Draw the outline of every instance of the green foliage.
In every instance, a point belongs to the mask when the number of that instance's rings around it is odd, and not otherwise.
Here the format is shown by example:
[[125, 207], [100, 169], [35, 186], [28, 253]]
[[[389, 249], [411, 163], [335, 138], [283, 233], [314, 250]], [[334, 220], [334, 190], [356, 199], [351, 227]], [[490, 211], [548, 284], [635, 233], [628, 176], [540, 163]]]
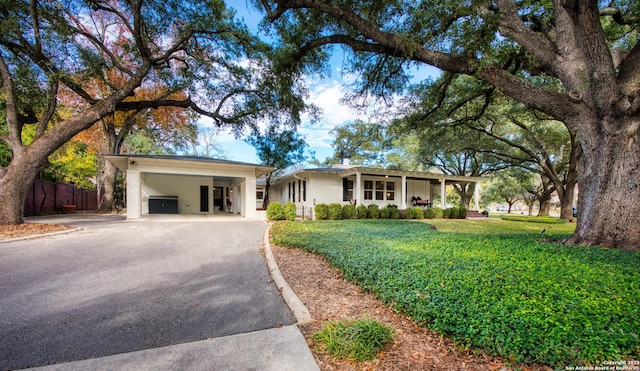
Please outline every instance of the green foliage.
[[467, 215], [467, 209], [463, 207], [459, 207], [458, 209], [457, 218], [460, 219], [465, 219]]
[[385, 219], [398, 219], [399, 217], [399, 212], [397, 206], [393, 205], [387, 205], [387, 206], [380, 210], [380, 218]]
[[50, 165], [44, 172], [56, 181], [67, 183], [72, 183], [80, 188], [89, 189], [94, 189], [95, 185], [94, 181], [97, 173], [97, 154], [87, 151], [87, 144], [73, 141], [68, 143], [50, 157]]
[[412, 207], [405, 210], [404, 217], [406, 219], [423, 219], [423, 211], [421, 207]]
[[379, 352], [383, 350], [393, 341], [394, 331], [392, 327], [382, 324], [374, 319], [364, 318], [366, 319], [353, 320], [331, 321], [326, 322], [322, 329], [312, 335], [312, 339], [317, 342], [321, 343], [323, 348], [334, 357], [342, 359], [351, 359], [361, 362], [373, 360]]
[[372, 219], [378, 219], [380, 216], [380, 212], [379, 208], [377, 204], [369, 204], [367, 208], [367, 218]]
[[324, 204], [320, 203], [322, 204], [318, 204], [314, 207], [315, 215], [315, 219], [318, 220], [327, 220], [329, 215], [329, 208], [327, 204]]
[[290, 202], [289, 202], [284, 205], [283, 212], [284, 219], [291, 221], [293, 221], [296, 219], [297, 213], [296, 207], [294, 203]]
[[273, 221], [280, 220], [284, 220], [285, 218], [285, 212], [284, 208], [280, 203], [276, 202], [271, 202], [267, 207], [266, 214], [268, 219]]
[[426, 208], [424, 211], [424, 218], [429, 219], [434, 219], [436, 214], [434, 208]]
[[444, 218], [444, 211], [442, 208], [436, 207], [435, 208], [431, 208], [433, 209], [434, 217], [436, 219], [440, 219]]
[[367, 212], [368, 210], [366, 206], [361, 204], [356, 207], [356, 218], [359, 219], [366, 219], [367, 217]]
[[545, 237], [566, 238], [575, 226], [571, 224], [550, 224], [492, 220], [432, 220], [438, 232], [425, 223], [368, 220], [301, 224], [297, 223], [277, 224], [272, 231], [273, 241], [281, 245], [302, 248], [323, 255], [347, 277], [422, 325], [450, 337], [462, 346], [509, 358], [521, 363], [538, 362], [556, 366], [591, 363], [637, 357], [640, 347], [638, 332], [640, 328], [640, 253], [594, 247], [558, 245], [539, 241], [540, 231], [546, 227]]
[[356, 208], [354, 205], [350, 204], [346, 204], [342, 206], [342, 219], [354, 219], [356, 214]]
[[332, 129], [331, 133], [335, 139], [332, 144], [335, 151], [332, 157], [328, 157], [322, 162], [316, 162], [321, 166], [327, 166], [340, 163], [345, 158], [349, 158], [352, 164], [357, 164], [369, 166], [375, 166], [381, 164], [384, 160], [384, 151], [387, 146], [389, 141], [385, 132], [385, 127], [377, 123], [368, 123], [358, 120], [354, 122], [345, 124]]
[[342, 205], [341, 205], [337, 203], [333, 203], [328, 205], [328, 218], [331, 220], [338, 220], [342, 219]]

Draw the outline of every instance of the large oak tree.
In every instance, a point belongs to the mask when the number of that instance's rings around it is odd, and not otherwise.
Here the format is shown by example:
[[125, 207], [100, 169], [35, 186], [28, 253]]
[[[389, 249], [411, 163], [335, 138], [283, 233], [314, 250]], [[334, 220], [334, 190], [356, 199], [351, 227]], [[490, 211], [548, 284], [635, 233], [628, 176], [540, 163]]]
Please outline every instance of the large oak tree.
[[318, 67], [327, 54], [326, 45], [340, 44], [353, 51], [349, 66], [361, 76], [360, 90], [380, 95], [389, 94], [403, 88], [408, 80], [402, 66], [428, 64], [450, 72], [472, 76], [504, 94], [565, 124], [575, 138], [581, 154], [579, 162], [579, 193], [580, 215], [576, 230], [568, 242], [591, 245], [596, 244], [631, 250], [640, 250], [640, 102], [640, 48], [638, 26], [640, 15], [640, 4], [634, 1], [562, 0], [531, 0], [413, 1], [395, 0], [375, 1], [260, 0], [261, 4], [289, 50], [293, 50], [291, 61], [300, 61], [307, 66]]
[[[292, 74], [274, 74], [268, 60], [271, 50], [236, 20], [223, 1], [170, 0], [160, 1], [128, 0], [70, 0], [66, 1], [0, 0], [0, 77], [1, 81], [0, 114], [0, 141], [12, 151], [9, 163], [5, 160], [0, 169], [0, 224], [14, 224], [23, 222], [23, 209], [27, 190], [39, 170], [47, 164], [48, 156], [74, 136], [99, 121], [112, 118], [116, 112], [133, 112], [169, 106], [192, 110], [199, 114], [209, 116], [217, 125], [231, 125], [237, 133], [261, 119], [294, 125], [299, 121], [298, 113], [304, 106]], [[61, 117], [58, 113], [59, 98], [62, 93], [72, 95], [73, 106], [67, 98], [65, 104], [76, 109], [70, 117]], [[164, 88], [159, 94], [148, 99], [141, 99], [135, 95], [140, 88], [159, 84]], [[36, 127], [33, 141], [25, 141], [22, 134], [24, 128], [32, 125]], [[167, 92], [184, 92], [185, 99], [170, 99]]]

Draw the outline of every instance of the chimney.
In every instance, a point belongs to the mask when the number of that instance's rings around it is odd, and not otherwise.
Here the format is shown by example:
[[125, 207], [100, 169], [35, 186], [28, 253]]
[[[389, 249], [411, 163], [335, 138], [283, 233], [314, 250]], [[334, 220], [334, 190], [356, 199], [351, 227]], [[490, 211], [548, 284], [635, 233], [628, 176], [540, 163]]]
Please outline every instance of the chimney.
[[350, 159], [349, 157], [346, 157], [342, 158], [342, 165], [347, 166], [351, 165], [350, 164]]

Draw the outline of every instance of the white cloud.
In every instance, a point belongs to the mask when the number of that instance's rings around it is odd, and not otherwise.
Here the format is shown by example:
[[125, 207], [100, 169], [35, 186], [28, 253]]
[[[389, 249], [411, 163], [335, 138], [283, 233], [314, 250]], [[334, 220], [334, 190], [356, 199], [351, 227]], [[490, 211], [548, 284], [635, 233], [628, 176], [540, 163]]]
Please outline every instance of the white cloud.
[[329, 132], [337, 126], [360, 119], [364, 119], [362, 113], [357, 110], [342, 103], [341, 100], [345, 94], [342, 83], [338, 81], [334, 80], [323, 83], [315, 84], [311, 89], [307, 103], [315, 105], [322, 110], [319, 120], [311, 125], [310, 118], [306, 117], [300, 131], [307, 141], [310, 147], [330, 147], [334, 138]]

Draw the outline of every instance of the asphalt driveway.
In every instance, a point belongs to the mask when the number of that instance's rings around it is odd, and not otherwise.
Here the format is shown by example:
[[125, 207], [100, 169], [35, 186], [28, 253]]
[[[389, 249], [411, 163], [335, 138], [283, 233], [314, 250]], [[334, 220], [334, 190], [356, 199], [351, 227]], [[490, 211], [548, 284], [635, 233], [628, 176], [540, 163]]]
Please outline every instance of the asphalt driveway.
[[0, 244], [0, 370], [31, 367], [91, 358], [250, 332], [292, 324], [295, 320], [270, 277], [259, 249], [267, 226], [263, 223], [244, 220], [209, 221], [182, 219], [170, 221], [159, 219], [131, 222], [112, 216], [79, 216], [65, 221], [85, 228], [78, 232], [30, 240]]

